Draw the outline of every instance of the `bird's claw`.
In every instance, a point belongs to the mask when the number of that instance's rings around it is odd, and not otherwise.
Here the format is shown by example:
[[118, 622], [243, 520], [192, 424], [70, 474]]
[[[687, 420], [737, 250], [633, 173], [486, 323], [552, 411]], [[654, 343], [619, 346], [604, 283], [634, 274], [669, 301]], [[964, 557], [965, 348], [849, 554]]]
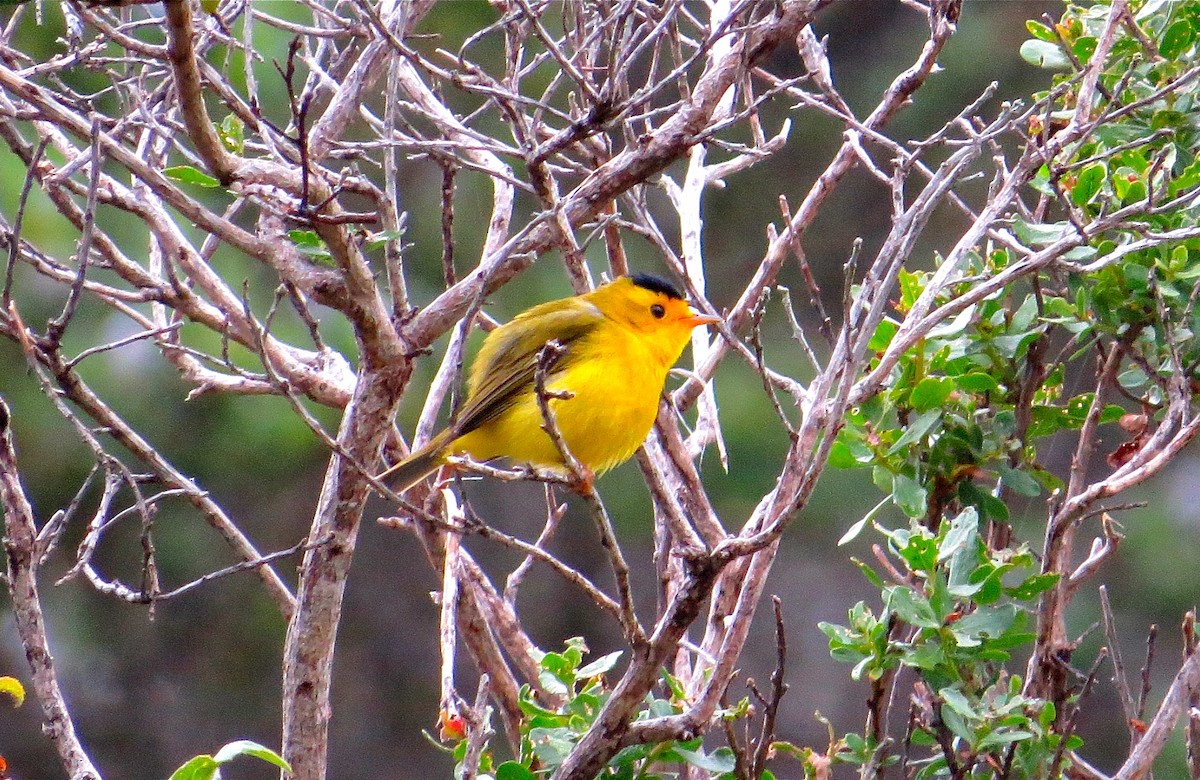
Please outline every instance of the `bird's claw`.
[[582, 496], [589, 496], [594, 494], [595, 490], [594, 484], [596, 479], [595, 473], [588, 467], [580, 464], [578, 469], [571, 474], [570, 483], [570, 488]]

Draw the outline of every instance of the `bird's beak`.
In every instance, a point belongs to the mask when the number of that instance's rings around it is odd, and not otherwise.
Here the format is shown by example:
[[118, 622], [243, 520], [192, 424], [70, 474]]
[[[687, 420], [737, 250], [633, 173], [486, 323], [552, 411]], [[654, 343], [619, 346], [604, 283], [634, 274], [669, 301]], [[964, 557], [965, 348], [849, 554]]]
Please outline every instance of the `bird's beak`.
[[682, 322], [694, 328], [704, 325], [708, 325], [718, 323], [723, 321], [721, 317], [712, 315], [699, 314], [692, 311], [690, 316], [684, 318]]

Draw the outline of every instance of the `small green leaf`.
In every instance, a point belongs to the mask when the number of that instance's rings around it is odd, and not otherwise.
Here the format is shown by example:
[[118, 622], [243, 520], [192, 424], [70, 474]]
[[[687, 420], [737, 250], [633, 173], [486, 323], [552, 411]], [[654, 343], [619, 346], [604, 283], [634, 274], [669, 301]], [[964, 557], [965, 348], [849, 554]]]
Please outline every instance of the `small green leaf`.
[[963, 716], [952, 708], [948, 707], [942, 707], [942, 718], [947, 727], [957, 736], [968, 743], [973, 740], [974, 735]]
[[976, 714], [969, 701], [963, 693], [957, 689], [949, 687], [945, 687], [937, 692], [947, 707], [965, 717], [976, 717]]
[[1027, 20], [1026, 25], [1027, 29], [1035, 38], [1052, 43], [1057, 43], [1057, 38], [1053, 30], [1046, 25], [1034, 20]]
[[933, 409], [922, 414], [907, 427], [904, 432], [889, 449], [887, 455], [894, 455], [920, 440], [940, 421], [942, 414], [942, 409]]
[[296, 248], [299, 253], [317, 261], [323, 260], [332, 262], [332, 256], [327, 247], [315, 231], [295, 229], [288, 232], [289, 237], [294, 243]]
[[1072, 200], [1077, 206], [1082, 206], [1090, 202], [1100, 191], [1107, 176], [1106, 166], [1101, 162], [1095, 162], [1084, 167], [1079, 174], [1071, 194]]
[[973, 640], [978, 637], [985, 637], [996, 638], [1001, 636], [1013, 623], [1018, 613], [1018, 607], [1012, 604], [1005, 604], [981, 608], [957, 621], [951, 628], [952, 632], [961, 646], [967, 638]]
[[878, 588], [884, 588], [884, 583], [882, 579], [874, 569], [862, 561], [852, 557], [851, 562], [855, 564], [860, 570], [866, 579], [874, 586]]
[[1000, 463], [997, 468], [1001, 475], [1001, 480], [1004, 486], [1025, 497], [1037, 497], [1041, 492], [1041, 485], [1030, 475], [1023, 471], [1011, 468]]
[[240, 756], [248, 756], [258, 758], [263, 761], [272, 764], [289, 773], [291, 769], [288, 763], [274, 751], [253, 741], [245, 740], [238, 740], [227, 744], [218, 751], [213, 758], [219, 764], [224, 764]]
[[244, 122], [235, 114], [227, 114], [218, 127], [218, 134], [223, 144], [227, 150], [239, 155], [244, 152]]
[[860, 465], [854, 456], [849, 446], [840, 439], [834, 442], [829, 450], [828, 464], [835, 468], [846, 469], [855, 468]]
[[940, 628], [940, 622], [926, 598], [905, 586], [892, 586], [885, 593], [887, 607], [891, 610], [901, 619], [913, 626], [920, 628]]
[[182, 183], [209, 188], [217, 188], [221, 186], [219, 180], [191, 166], [184, 165], [165, 168], [163, 172], [167, 177]]
[[535, 780], [536, 777], [533, 772], [521, 764], [515, 761], [506, 761], [497, 767], [495, 773], [496, 780]]
[[295, 229], [288, 232], [289, 237], [297, 246], [320, 247], [323, 243], [315, 231]]
[[1200, 159], [1196, 159], [1189, 165], [1177, 176], [1169, 183], [1169, 193], [1171, 197], [1175, 197], [1179, 193], [1189, 189], [1197, 184], [1200, 184]]
[[170, 776], [169, 780], [213, 780], [220, 766], [211, 755], [199, 755], [194, 757], [181, 766]]
[[898, 325], [894, 322], [885, 318], [878, 325], [868, 344], [868, 349], [872, 351], [879, 352], [885, 350], [898, 330]]
[[1052, 70], [1067, 70], [1071, 65], [1070, 61], [1057, 43], [1036, 39], [1024, 41], [1020, 48], [1020, 55], [1025, 61], [1036, 67]]
[[719, 774], [734, 771], [735, 761], [732, 751], [728, 748], [720, 748], [707, 755], [700, 751], [692, 751], [677, 747], [673, 750], [689, 764], [707, 772]]
[[909, 517], [918, 518], [924, 516], [927, 510], [927, 493], [925, 488], [917, 481], [903, 474], [896, 474], [893, 478], [892, 494], [895, 504]]
[[1056, 585], [1060, 578], [1060, 573], [1033, 574], [1019, 585], [1006, 590], [1012, 598], [1023, 601], [1029, 601], [1035, 599], [1042, 593]]
[[945, 653], [940, 645], [931, 643], [918, 645], [903, 652], [902, 661], [906, 665], [925, 670], [933, 670], [946, 661]]
[[985, 736], [976, 743], [975, 750], [982, 752], [993, 749], [1004, 747], [1014, 742], [1027, 740], [1035, 735], [1031, 732], [1026, 730], [1015, 729], [995, 731]]
[[557, 767], [565, 758], [574, 746], [571, 736], [571, 732], [566, 728], [534, 728], [529, 731], [528, 737], [531, 746], [539, 761], [547, 768]]
[[948, 377], [927, 377], [917, 384], [910, 394], [910, 404], [919, 412], [924, 412], [942, 405], [955, 389], [955, 381]]
[[1029, 245], [1036, 248], [1041, 248], [1051, 245], [1074, 231], [1068, 222], [1044, 224], [1030, 224], [1019, 218], [1014, 218], [1013, 223], [1014, 231], [1020, 240]]
[[1041, 712], [1039, 713], [1038, 720], [1043, 729], [1049, 729], [1056, 717], [1056, 708], [1052, 701], [1048, 700], [1044, 702]]
[[863, 528], [881, 509], [887, 505], [889, 499], [885, 498], [879, 502], [860, 519], [853, 524], [843, 535], [837, 543], [840, 547], [856, 538]]
[[979, 519], [977, 510], [973, 507], [968, 507], [950, 521], [950, 526], [938, 549], [938, 561], [945, 561], [961, 550], [968, 549], [975, 544], [978, 538], [978, 529]]
[[976, 393], [991, 392], [999, 389], [999, 382], [990, 374], [979, 372], [975, 372], [962, 375], [955, 378], [955, 382], [959, 389], [965, 392], [972, 393]]
[[1179, 20], [1170, 25], [1166, 30], [1159, 45], [1159, 53], [1168, 60], [1177, 59], [1193, 43], [1194, 33], [1191, 23], [1186, 20]]
[[614, 667], [622, 654], [622, 651], [617, 651], [605, 655], [590, 663], [578, 669], [575, 674], [577, 679], [585, 679], [604, 674]]

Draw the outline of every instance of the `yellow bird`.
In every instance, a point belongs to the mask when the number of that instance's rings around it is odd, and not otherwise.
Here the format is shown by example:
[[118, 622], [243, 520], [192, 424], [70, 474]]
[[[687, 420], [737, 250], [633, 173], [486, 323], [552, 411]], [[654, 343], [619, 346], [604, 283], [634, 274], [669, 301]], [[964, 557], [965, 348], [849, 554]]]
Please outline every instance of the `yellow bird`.
[[[589, 293], [536, 305], [488, 334], [470, 372], [467, 397], [455, 424], [379, 475], [401, 491], [418, 482], [453, 455], [466, 453], [479, 462], [499, 457], [540, 467], [562, 467], [563, 459], [547, 432], [537, 398], [535, 377], [539, 353], [553, 339], [565, 349], [546, 375], [545, 390], [560, 433], [572, 456], [597, 475], [629, 459], [645, 439], [654, 422], [667, 375], [697, 326], [719, 322], [720, 318], [694, 312], [674, 285], [651, 275], [637, 274], [620, 278]], [[562, 392], [570, 397], [551, 397]]]

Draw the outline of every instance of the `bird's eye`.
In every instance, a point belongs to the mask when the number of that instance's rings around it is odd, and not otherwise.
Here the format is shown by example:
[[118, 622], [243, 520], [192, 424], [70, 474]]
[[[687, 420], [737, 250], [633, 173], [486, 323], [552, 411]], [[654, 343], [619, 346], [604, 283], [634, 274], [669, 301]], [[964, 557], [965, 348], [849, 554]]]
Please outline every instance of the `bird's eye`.
[[665, 308], [660, 304], [655, 304], [651, 305], [650, 310], [651, 314], [656, 318], [660, 319], [665, 316]]

